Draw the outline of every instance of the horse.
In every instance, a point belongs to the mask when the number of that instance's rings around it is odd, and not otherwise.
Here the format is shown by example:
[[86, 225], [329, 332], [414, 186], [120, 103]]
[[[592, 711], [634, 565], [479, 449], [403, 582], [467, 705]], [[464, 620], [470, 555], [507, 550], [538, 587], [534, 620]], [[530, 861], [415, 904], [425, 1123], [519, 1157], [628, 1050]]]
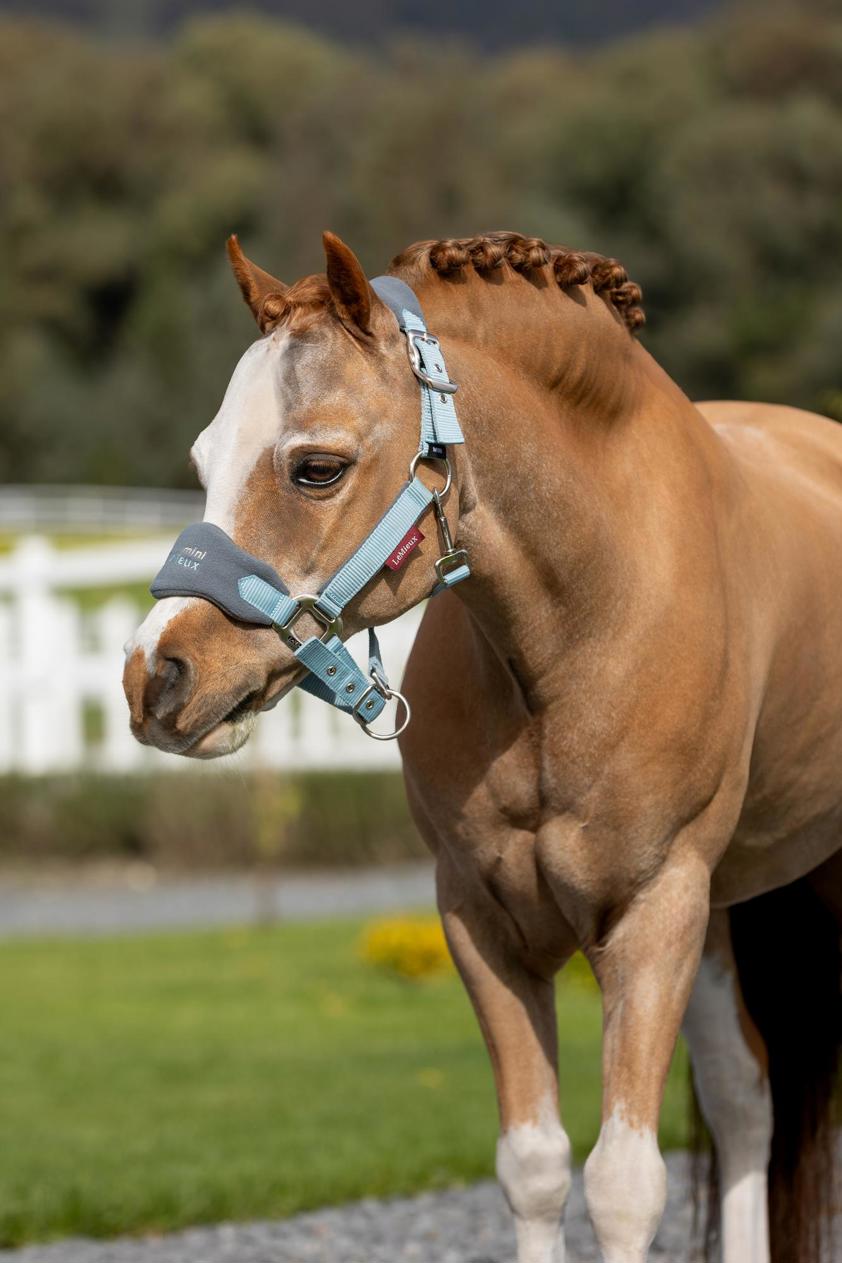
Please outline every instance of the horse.
[[[692, 403], [640, 343], [641, 292], [617, 261], [507, 231], [410, 245], [388, 269], [413, 290], [453, 374], [465, 444], [453, 453], [446, 498], [441, 463], [424, 457], [418, 472], [437, 493], [442, 527], [470, 557], [471, 578], [428, 602], [402, 686], [414, 717], [400, 740], [411, 813], [435, 856], [437, 900], [450, 951], [472, 1001], [493, 1067], [501, 1121], [495, 1167], [515, 1220], [518, 1263], [561, 1263], [572, 1154], [559, 1109], [554, 978], [577, 949], [584, 953], [600, 987], [603, 1016], [601, 1125], [584, 1170], [587, 1207], [605, 1263], [645, 1263], [665, 1205], [666, 1173], [656, 1137], [665, 1079], [683, 1023], [699, 1102], [715, 1144], [720, 1193], [719, 1247], [724, 1263], [816, 1263], [827, 1258], [833, 1199], [833, 1114], [840, 1050], [839, 995], [842, 899], [842, 430], [828, 419], [789, 407], [741, 402]], [[417, 451], [418, 387], [397, 322], [344, 241], [325, 233], [326, 272], [286, 285], [251, 262], [231, 237], [232, 270], [261, 334], [237, 364], [219, 413], [194, 444], [191, 457], [207, 494], [206, 521], [286, 576], [292, 593], [316, 591], [385, 510]], [[302, 680], [302, 664], [272, 626], [251, 626], [198, 596], [160, 599], [127, 647], [124, 684], [137, 739], [194, 758], [216, 757], [242, 746], [257, 716]], [[432, 504], [405, 564], [375, 573], [345, 610], [345, 634], [384, 624], [428, 598], [439, 541]]]

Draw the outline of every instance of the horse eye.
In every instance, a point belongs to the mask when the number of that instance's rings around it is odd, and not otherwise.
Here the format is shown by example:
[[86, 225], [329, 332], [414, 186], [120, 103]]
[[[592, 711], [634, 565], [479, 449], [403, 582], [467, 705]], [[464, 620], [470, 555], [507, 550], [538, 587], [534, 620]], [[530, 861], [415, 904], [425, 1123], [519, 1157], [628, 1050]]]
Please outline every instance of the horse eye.
[[339, 458], [325, 455], [317, 455], [304, 458], [295, 468], [293, 475], [293, 481], [300, 486], [307, 487], [326, 487], [334, 484], [342, 478], [348, 466]]

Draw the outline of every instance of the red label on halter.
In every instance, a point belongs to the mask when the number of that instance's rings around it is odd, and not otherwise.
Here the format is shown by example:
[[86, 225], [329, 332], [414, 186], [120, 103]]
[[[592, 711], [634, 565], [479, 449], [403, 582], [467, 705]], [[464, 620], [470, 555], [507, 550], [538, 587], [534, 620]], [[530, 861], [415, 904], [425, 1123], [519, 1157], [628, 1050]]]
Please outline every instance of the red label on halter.
[[424, 536], [420, 529], [416, 525], [406, 534], [390, 557], [388, 557], [385, 564], [393, 571], [397, 571], [417, 545], [423, 540]]

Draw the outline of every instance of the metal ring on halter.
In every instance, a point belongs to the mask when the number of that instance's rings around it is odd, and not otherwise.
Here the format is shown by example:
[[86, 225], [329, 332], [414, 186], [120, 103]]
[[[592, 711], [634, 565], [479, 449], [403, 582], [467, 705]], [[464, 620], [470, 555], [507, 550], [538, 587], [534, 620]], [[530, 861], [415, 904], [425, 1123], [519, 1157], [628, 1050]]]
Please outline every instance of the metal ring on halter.
[[459, 386], [447, 379], [437, 380], [427, 373], [423, 366], [418, 348], [416, 344], [416, 339], [422, 339], [429, 344], [438, 345], [438, 339], [424, 333], [405, 329], [407, 352], [411, 369], [416, 377], [427, 386], [439, 393], [445, 395], [455, 394]]
[[323, 626], [325, 630], [319, 639], [323, 641], [330, 635], [341, 637], [343, 628], [341, 616], [332, 617], [324, 612], [319, 606], [319, 596], [308, 594], [303, 594], [295, 598], [296, 608], [284, 624], [275, 624], [276, 629], [282, 640], [290, 647], [294, 649], [300, 647], [302, 643], [292, 630], [294, 625], [302, 614], [310, 613], [314, 620]]
[[452, 571], [468, 564], [468, 555], [466, 550], [462, 549], [449, 551], [434, 563], [434, 567], [439, 583], [446, 583], [446, 575]]
[[441, 499], [446, 496], [452, 485], [452, 471], [449, 459], [446, 457], [442, 457], [429, 455], [422, 451], [420, 451], [415, 454], [410, 463], [409, 470], [410, 481], [415, 475], [416, 469], [420, 461], [426, 461], [443, 463], [446, 470], [446, 481], [445, 486], [437, 493]]
[[[397, 738], [407, 727], [411, 718], [411, 709], [406, 697], [396, 690], [385, 687], [375, 678], [358, 700], [353, 709], [353, 716], [368, 737], [378, 741], [387, 741]], [[404, 711], [404, 719], [395, 730], [389, 733], [379, 734], [371, 730], [364, 716], [359, 713], [369, 695], [374, 691], [378, 692], [389, 700], [396, 699], [399, 705], [403, 705]]]

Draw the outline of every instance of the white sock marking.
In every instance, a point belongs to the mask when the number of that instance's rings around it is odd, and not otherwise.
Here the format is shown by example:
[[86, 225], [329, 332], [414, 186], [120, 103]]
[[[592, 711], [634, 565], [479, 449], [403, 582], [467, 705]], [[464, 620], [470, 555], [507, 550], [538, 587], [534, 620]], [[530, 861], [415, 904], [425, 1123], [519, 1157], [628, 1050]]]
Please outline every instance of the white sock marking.
[[502, 1134], [497, 1145], [497, 1175], [514, 1216], [518, 1246], [518, 1263], [564, 1263], [564, 1241], [560, 1231], [562, 1216], [571, 1181], [570, 1143], [560, 1123], [555, 1105], [548, 1100], [541, 1108], [537, 1123], [515, 1126]]
[[653, 1130], [635, 1128], [627, 1122], [621, 1109], [617, 1109], [603, 1125], [596, 1145], [585, 1164], [585, 1187], [587, 1204], [605, 1263], [645, 1263], [650, 1245], [662, 1217], [666, 1199], [666, 1170]]
[[721, 1171], [723, 1263], [769, 1263], [767, 1196], [767, 1171], [772, 1130], [772, 1106], [768, 1080], [746, 1042], [740, 1022], [733, 977], [727, 968], [708, 956], [702, 960], [683, 1027], [691, 1049], [696, 1085], [703, 1111], [715, 1138]]

